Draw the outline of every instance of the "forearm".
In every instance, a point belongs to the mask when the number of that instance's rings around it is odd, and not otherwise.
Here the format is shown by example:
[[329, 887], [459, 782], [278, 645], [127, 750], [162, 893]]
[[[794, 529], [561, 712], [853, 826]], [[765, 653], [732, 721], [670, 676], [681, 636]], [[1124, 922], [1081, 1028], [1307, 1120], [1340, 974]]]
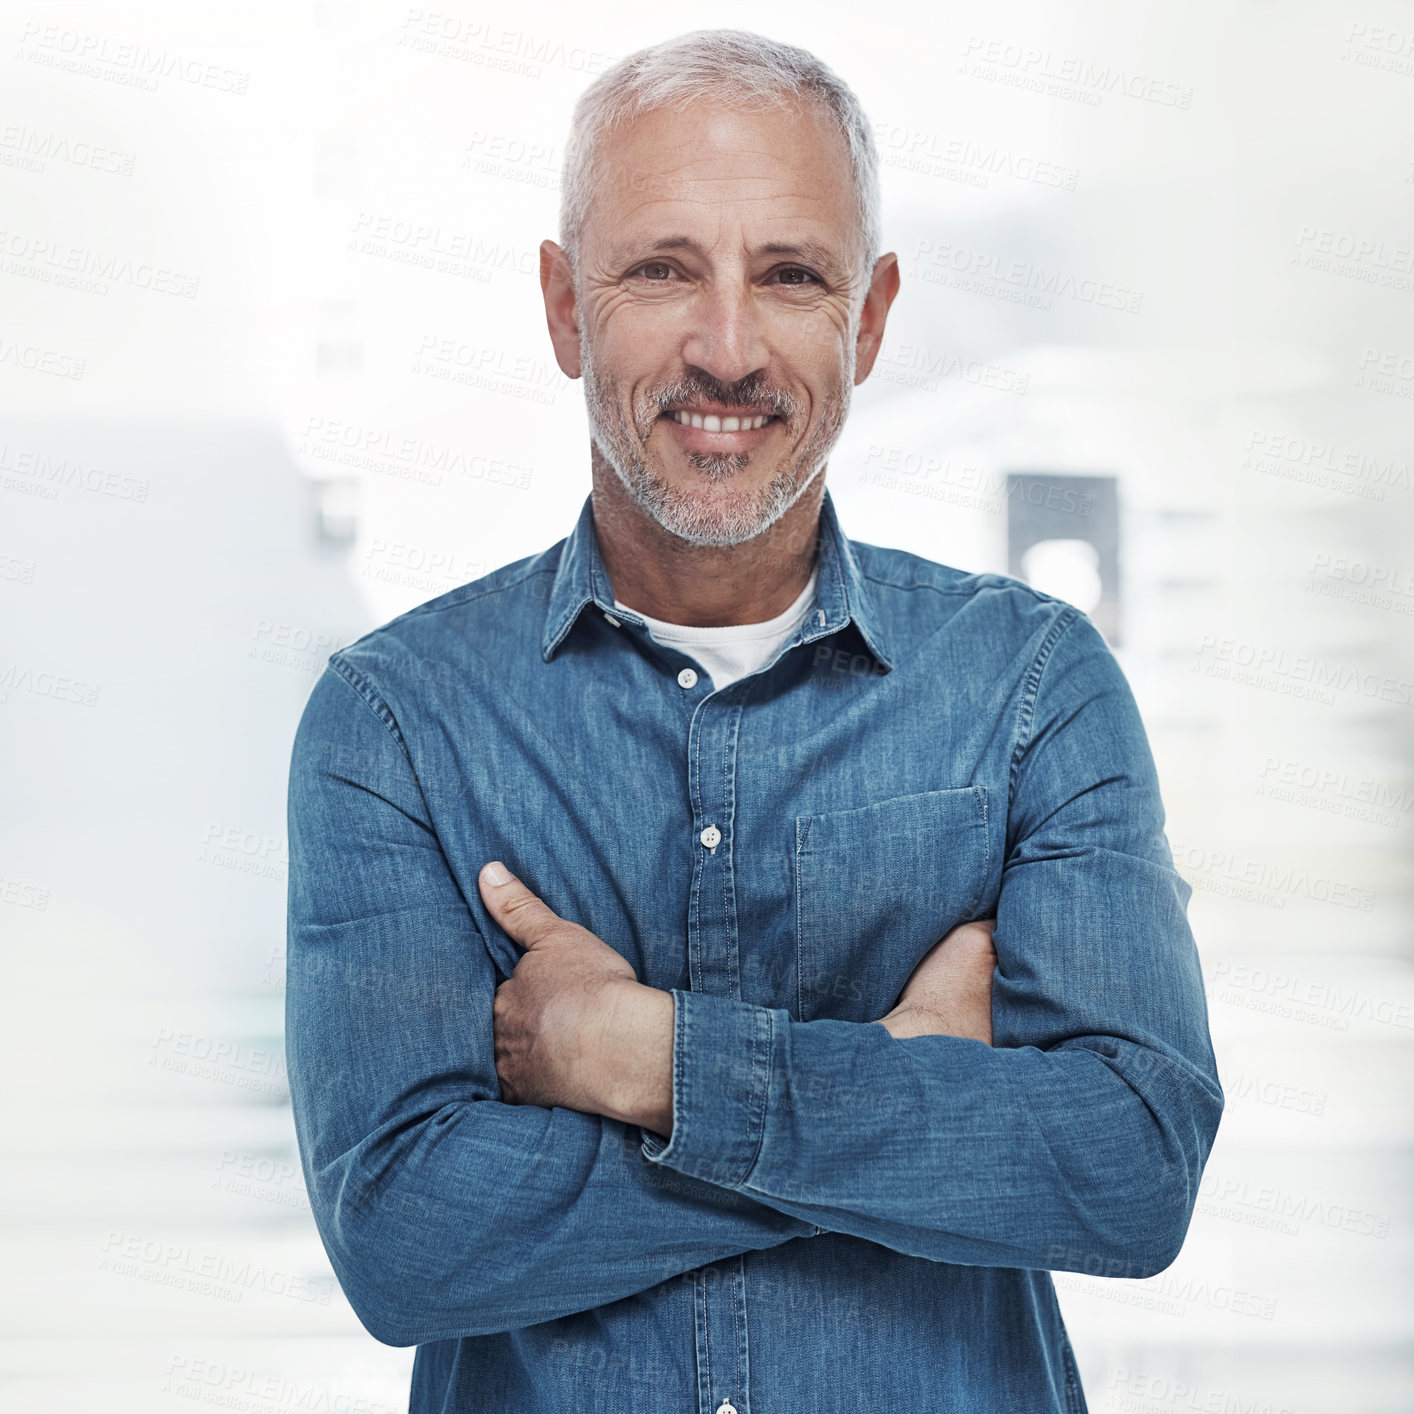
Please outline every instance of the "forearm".
[[1168, 1264], [1185, 1228], [1220, 1105], [1206, 1076], [1127, 1041], [1097, 1037], [1044, 1051], [1032, 1046], [995, 1050], [980, 1042], [940, 1035], [897, 1041], [884, 1026], [833, 1021], [793, 1022], [786, 1012], [699, 994], [678, 994], [680, 1020], [675, 1036], [677, 1114], [670, 1146], [645, 1137], [645, 1153], [655, 1161], [758, 1199], [786, 1214], [913, 1255], [964, 1264], [1066, 1269], [1101, 1260], [1117, 1273], [1141, 1276]]
[[[600, 1034], [589, 1112], [668, 1137], [673, 1127], [673, 1053], [675, 1008], [671, 992], [631, 983], [625, 988], [616, 988]], [[871, 1024], [883, 1027], [896, 1039], [946, 1033], [945, 1025], [919, 1011], [893, 1012]]]
[[[672, 1128], [671, 1067], [672, 995], [633, 983], [603, 989], [607, 1004], [590, 1037], [624, 1044], [585, 1048], [587, 1080], [605, 1096], [601, 1114], [568, 1103], [508, 1103], [498, 1096], [487, 1049], [474, 1042], [457, 1066], [433, 1060], [443, 1041], [455, 1046], [479, 1035], [474, 998], [488, 989], [489, 977], [435, 996], [416, 985], [402, 1008], [396, 986], [379, 993], [376, 1024], [359, 1014], [373, 999], [354, 991], [321, 954], [338, 951], [336, 938], [292, 930], [288, 1025], [291, 1086], [311, 1200], [325, 1246], [350, 1302], [373, 1335], [390, 1344], [407, 1345], [516, 1329], [636, 1295], [683, 1271], [817, 1232], [816, 1225], [688, 1176], [674, 1175], [646, 1163], [630, 1123]], [[465, 910], [399, 916], [399, 931], [427, 967], [487, 969], [481, 939], [465, 934]], [[420, 1073], [405, 1073], [409, 1034], [424, 1046]], [[413, 975], [390, 956], [378, 968], [389, 979]], [[369, 1037], [389, 1040], [376, 1060], [367, 1054]], [[359, 1083], [330, 1087], [329, 1075], [360, 1076]], [[357, 923], [347, 928], [349, 944], [361, 935]]]
[[636, 1125], [667, 1137], [673, 1126], [672, 1076], [674, 1005], [671, 993], [634, 982], [605, 990], [605, 1013], [596, 1035], [594, 1097], [590, 1104], [591, 1111], [627, 1125]]
[[[393, 1134], [384, 1130], [308, 1175], [310, 1196], [325, 1244], [348, 1298], [371, 1333], [388, 1344], [408, 1345], [508, 1330], [593, 1308], [639, 1293], [683, 1271], [815, 1233], [815, 1225], [692, 1178], [653, 1169], [639, 1152], [638, 1132], [597, 1116], [482, 1100], [441, 1108]], [[302, 1148], [318, 1151], [320, 1138], [302, 1123]]]

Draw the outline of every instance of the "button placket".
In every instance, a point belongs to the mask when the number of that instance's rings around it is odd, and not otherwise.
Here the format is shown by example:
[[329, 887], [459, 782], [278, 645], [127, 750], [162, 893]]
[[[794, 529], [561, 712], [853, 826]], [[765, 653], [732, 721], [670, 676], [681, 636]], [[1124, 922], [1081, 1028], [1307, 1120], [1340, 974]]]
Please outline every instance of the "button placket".
[[[695, 846], [686, 943], [691, 990], [740, 999], [741, 987], [732, 839], [727, 838], [735, 820], [736, 759], [745, 704], [737, 694], [709, 693], [694, 700], [687, 744], [687, 784]], [[719, 1279], [704, 1280], [695, 1312], [699, 1382], [695, 1414], [730, 1414], [750, 1410], [744, 1258], [740, 1254], [710, 1268]]]

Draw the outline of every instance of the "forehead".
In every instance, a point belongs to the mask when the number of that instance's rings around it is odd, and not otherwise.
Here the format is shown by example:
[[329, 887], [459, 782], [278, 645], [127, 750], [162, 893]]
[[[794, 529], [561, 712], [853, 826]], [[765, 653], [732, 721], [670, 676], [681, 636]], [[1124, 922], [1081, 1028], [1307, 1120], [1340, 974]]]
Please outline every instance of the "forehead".
[[645, 114], [607, 133], [598, 155], [598, 180], [584, 224], [583, 243], [608, 255], [672, 233], [687, 233], [705, 246], [743, 234], [755, 242], [811, 242], [832, 247], [845, 259], [860, 231], [847, 143], [836, 122], [814, 103], [747, 113], [714, 103], [698, 102], [676, 112], [662, 108]]

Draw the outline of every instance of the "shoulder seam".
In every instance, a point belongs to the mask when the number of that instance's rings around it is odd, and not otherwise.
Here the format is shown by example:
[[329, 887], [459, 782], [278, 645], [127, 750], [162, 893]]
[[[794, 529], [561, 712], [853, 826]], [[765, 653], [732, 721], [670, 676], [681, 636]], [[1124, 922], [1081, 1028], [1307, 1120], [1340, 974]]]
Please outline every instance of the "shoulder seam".
[[391, 711], [375, 691], [368, 679], [349, 664], [335, 655], [330, 657], [327, 666], [380, 720], [406, 755], [407, 751], [406, 743]]
[[[505, 583], [490, 586], [447, 603], [430, 602], [415, 606], [381, 627], [388, 628], [403, 620], [456, 608], [475, 602], [481, 598], [513, 589], [530, 578], [543, 574], [553, 575], [556, 571], [547, 565], [534, 569], [528, 568], [516, 578]], [[449, 594], [455, 594], [457, 590], [451, 590]]]
[[1016, 737], [1009, 766], [1008, 783], [1008, 807], [1014, 796], [1016, 775], [1020, 760], [1034, 727], [1036, 701], [1042, 676], [1061, 637], [1084, 616], [1075, 606], [1062, 602], [1063, 607], [1043, 639], [1023, 684], [1022, 700], [1017, 722]]
[[555, 575], [555, 567], [543, 565], [538, 568], [527, 568], [515, 579], [481, 589], [464, 597], [442, 603], [436, 602], [471, 586], [459, 586], [434, 599], [415, 606], [374, 627], [346, 647], [355, 648], [409, 620], [457, 608], [495, 594], [511, 590], [533, 577], [544, 574]]
[[[861, 566], [861, 577], [872, 583], [899, 590], [931, 589], [943, 594], [961, 597], [970, 597], [989, 585], [975, 584], [969, 588], [945, 586], [928, 580], [915, 579], [906, 583], [899, 583], [879, 576], [866, 570]], [[972, 572], [957, 570], [957, 574], [965, 579], [976, 581], [990, 580], [999, 582], [996, 587], [1009, 588], [1022, 591], [1039, 603], [1064, 602], [1038, 591], [1023, 581], [1010, 576], [999, 575], [992, 571]]]

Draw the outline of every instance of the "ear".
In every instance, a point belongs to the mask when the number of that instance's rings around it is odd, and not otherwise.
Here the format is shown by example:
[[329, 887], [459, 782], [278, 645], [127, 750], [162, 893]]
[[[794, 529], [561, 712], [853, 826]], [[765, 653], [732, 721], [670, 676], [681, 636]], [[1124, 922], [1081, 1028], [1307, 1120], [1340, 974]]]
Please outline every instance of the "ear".
[[565, 253], [554, 241], [546, 240], [540, 244], [540, 281], [544, 299], [548, 329], [558, 365], [567, 378], [576, 379], [581, 376], [580, 345], [577, 299], [571, 266]]
[[896, 253], [888, 252], [881, 256], [876, 263], [864, 304], [856, 337], [856, 362], [854, 382], [857, 386], [869, 375], [881, 347], [887, 315], [900, 286], [900, 278]]

